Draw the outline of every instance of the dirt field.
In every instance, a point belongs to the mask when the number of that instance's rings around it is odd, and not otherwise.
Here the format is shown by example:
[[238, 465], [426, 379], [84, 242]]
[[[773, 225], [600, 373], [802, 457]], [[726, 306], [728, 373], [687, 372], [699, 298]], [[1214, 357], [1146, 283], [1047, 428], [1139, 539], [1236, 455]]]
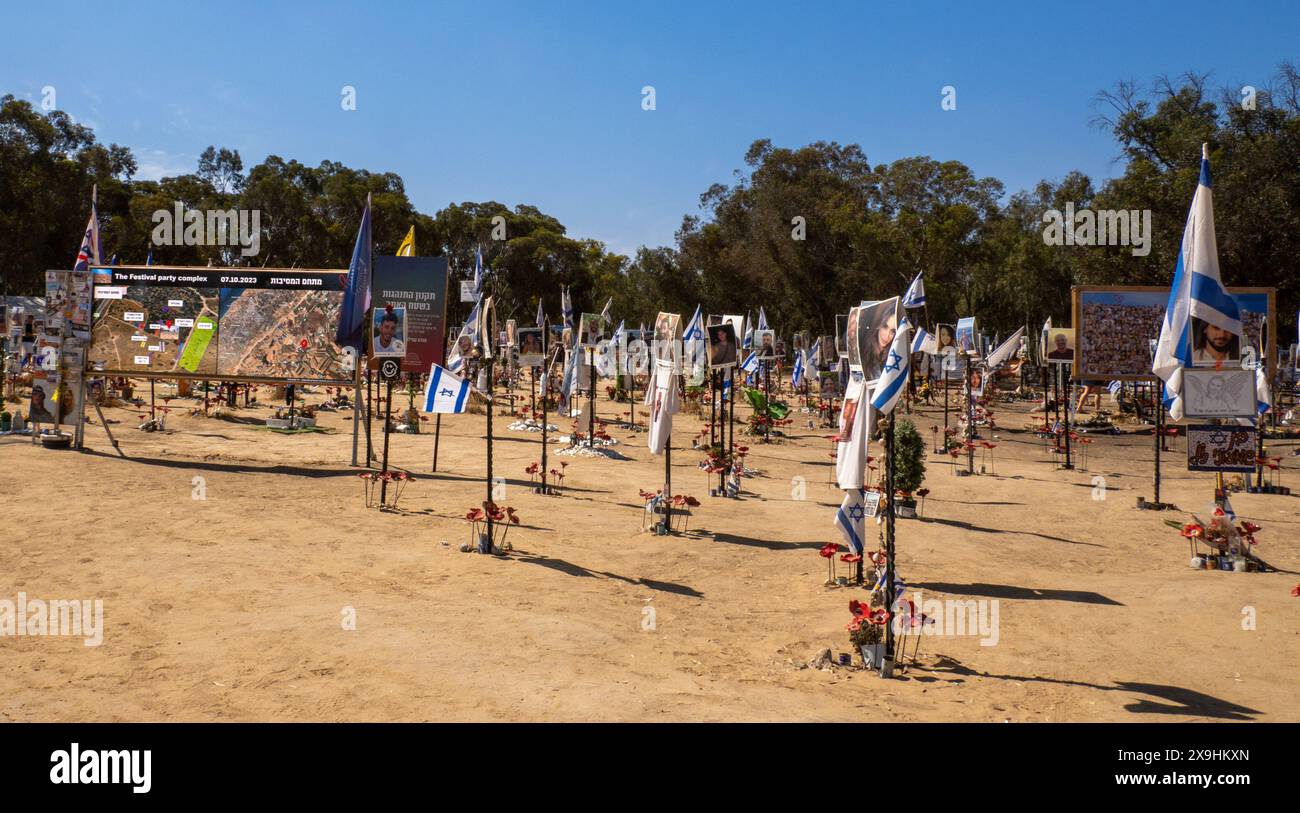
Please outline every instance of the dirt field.
[[[923, 638], [918, 663], [890, 682], [859, 669], [807, 667], [819, 651], [848, 652], [848, 603], [865, 589], [827, 587], [822, 543], [841, 540], [831, 521], [843, 494], [828, 483], [831, 429], [808, 429], [801, 415], [782, 444], [749, 443], [753, 477], [740, 500], [710, 498], [699, 452], [678, 449], [673, 458], [673, 490], [700, 498], [687, 535], [666, 538], [643, 533], [640, 489], [661, 486], [663, 461], [648, 454], [644, 434], [609, 426], [627, 460], [570, 458], [562, 497], [534, 495], [523, 469], [540, 456], [536, 434], [508, 431], [509, 417], [496, 418], [496, 472], [509, 478], [504, 502], [521, 514], [509, 559], [458, 552], [469, 533], [463, 514], [484, 498], [484, 418], [477, 414], [444, 419], [439, 474], [430, 474], [433, 433], [391, 436], [393, 463], [418, 475], [394, 514], [365, 509], [362, 482], [350, 466], [351, 413], [322, 416], [330, 434], [279, 435], [238, 421], [268, 416], [269, 406], [236, 411], [236, 421], [173, 414], [164, 433], [137, 431], [139, 409], [107, 411], [128, 459], [114, 455], [98, 423], [87, 426], [88, 453], [46, 451], [19, 437], [0, 437], [0, 599], [103, 599], [105, 631], [101, 647], [67, 637], [0, 637], [0, 720], [520, 720], [1057, 721], [1300, 720], [1300, 600], [1289, 594], [1300, 578], [1300, 497], [1235, 494], [1237, 514], [1261, 524], [1260, 555], [1290, 573], [1242, 574], [1191, 570], [1186, 541], [1161, 521], [1207, 510], [1214, 476], [1187, 472], [1182, 438], [1168, 458], [1163, 497], [1185, 510], [1166, 515], [1134, 509], [1138, 495], [1152, 499], [1150, 436], [1095, 437], [1085, 470], [1060, 471], [1026, 427], [1027, 405], [997, 405], [996, 475], [954, 477], [947, 456], [929, 455], [924, 518], [897, 522], [900, 574], [923, 598], [997, 600], [999, 622], [995, 646], [974, 635]], [[1281, 483], [1300, 487], [1291, 444], [1273, 443], [1270, 450], [1287, 456]], [[912, 415], [927, 442], [942, 409]], [[683, 444], [701, 424], [680, 415], [674, 435]], [[601, 398], [598, 415], [625, 411]], [[355, 629], [344, 629], [348, 608], [355, 610]]]

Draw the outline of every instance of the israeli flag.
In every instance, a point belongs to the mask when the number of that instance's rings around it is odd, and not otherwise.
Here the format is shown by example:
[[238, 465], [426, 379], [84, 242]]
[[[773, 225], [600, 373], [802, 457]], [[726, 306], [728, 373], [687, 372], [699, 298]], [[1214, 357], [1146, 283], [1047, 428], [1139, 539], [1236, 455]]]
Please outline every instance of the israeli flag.
[[474, 296], [478, 299], [481, 295], [484, 278], [484, 273], [481, 246], [476, 249], [476, 255], [473, 282], [473, 286]]
[[751, 351], [740, 365], [740, 369], [748, 375], [752, 375], [758, 370], [759, 366], [757, 352]]
[[1112, 396], [1118, 399], [1122, 391], [1122, 382], [1119, 380], [1111, 380], [1108, 385], [1108, 389]]
[[701, 308], [698, 304], [695, 312], [685, 327], [683, 333], [683, 341], [698, 341], [704, 339]]
[[882, 370], [882, 374], [872, 391], [871, 406], [880, 413], [886, 414], [892, 411], [906, 384], [910, 367], [910, 325], [905, 319], [899, 326]]
[[470, 386], [469, 382], [436, 364], [432, 364], [429, 381], [425, 396], [423, 407], [423, 412], [450, 414], [461, 413], [465, 411]]
[[921, 271], [918, 273], [909, 286], [904, 296], [902, 304], [906, 308], [919, 308], [926, 305], [926, 298], [923, 280]]
[[761, 305], [758, 317], [757, 330], [766, 330], [770, 329], [767, 320], [764, 309]]
[[1221, 281], [1214, 227], [1211, 177], [1207, 145], [1203, 145], [1200, 179], [1190, 209], [1151, 371], [1165, 382], [1165, 406], [1175, 422], [1183, 417], [1182, 369], [1193, 365], [1191, 319], [1198, 319], [1241, 337], [1242, 327], [1238, 303], [1226, 290]]
[[805, 369], [805, 354], [801, 351], [796, 353], [792, 369], [791, 380], [792, 387], [798, 387], [802, 382]]
[[574, 329], [574, 313], [571, 301], [571, 297], [567, 287], [562, 287], [561, 296], [561, 306], [564, 326], [570, 330]]
[[612, 297], [610, 297], [602, 310], [601, 315], [602, 322], [607, 324], [611, 321]]
[[569, 352], [565, 366], [560, 391], [557, 396], [558, 406], [562, 412], [568, 412], [570, 402], [577, 388], [578, 361], [581, 351], [576, 349]]
[[849, 549], [855, 554], [862, 555], [864, 551], [864, 523], [866, 510], [864, 503], [865, 489], [847, 489], [844, 499], [835, 516], [834, 524], [841, 532]]
[[929, 333], [922, 327], [918, 327], [912, 342], [911, 350], [912, 354], [919, 353], [937, 354], [938, 348], [936, 337]]

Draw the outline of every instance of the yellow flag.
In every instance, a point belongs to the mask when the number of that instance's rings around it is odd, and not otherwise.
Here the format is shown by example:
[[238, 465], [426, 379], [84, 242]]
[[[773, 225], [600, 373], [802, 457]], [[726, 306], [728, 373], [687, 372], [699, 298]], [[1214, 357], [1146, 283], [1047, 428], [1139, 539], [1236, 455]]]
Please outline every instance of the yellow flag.
[[415, 233], [414, 226], [412, 225], [396, 252], [396, 256], [415, 256]]

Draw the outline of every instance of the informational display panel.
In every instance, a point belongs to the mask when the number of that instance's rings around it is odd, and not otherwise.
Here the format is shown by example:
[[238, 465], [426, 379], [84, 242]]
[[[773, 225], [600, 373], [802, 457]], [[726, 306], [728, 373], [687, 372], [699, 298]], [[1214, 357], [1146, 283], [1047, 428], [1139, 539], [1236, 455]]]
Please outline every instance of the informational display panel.
[[[443, 364], [444, 360], [449, 269], [445, 257], [417, 257], [375, 256], [372, 278], [372, 304], [375, 309], [381, 311], [388, 305], [404, 309], [405, 319], [403, 340], [405, 351], [401, 370], [410, 373], [428, 373], [433, 363]], [[372, 355], [371, 368], [377, 367], [379, 360]]]
[[347, 278], [347, 270], [207, 268], [152, 266], [93, 267], [94, 318], [88, 364], [90, 370], [112, 375], [178, 378], [329, 383], [353, 381], [356, 360], [352, 350], [339, 347], [334, 341]]
[[[1074, 376], [1079, 379], [1118, 380], [1147, 380], [1155, 378], [1151, 372], [1153, 343], [1158, 339], [1169, 295], [1169, 288], [1142, 286], [1074, 286], [1073, 291], [1073, 320], [1077, 333], [1075, 349]], [[1244, 360], [1253, 352], [1257, 361], [1264, 360], [1269, 364], [1267, 373], [1271, 378], [1275, 367], [1275, 336], [1266, 327], [1275, 324], [1275, 288], [1228, 288], [1241, 309], [1244, 334], [1240, 343]], [[1254, 350], [1263, 342], [1264, 359]]]

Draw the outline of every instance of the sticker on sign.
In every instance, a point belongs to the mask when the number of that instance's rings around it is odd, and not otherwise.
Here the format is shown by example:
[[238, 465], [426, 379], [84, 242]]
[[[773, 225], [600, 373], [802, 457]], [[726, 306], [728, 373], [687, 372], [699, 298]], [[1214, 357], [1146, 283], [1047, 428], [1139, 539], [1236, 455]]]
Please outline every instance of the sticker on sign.
[[150, 362], [150, 356], [134, 356], [134, 363], [137, 365], [147, 366]]

